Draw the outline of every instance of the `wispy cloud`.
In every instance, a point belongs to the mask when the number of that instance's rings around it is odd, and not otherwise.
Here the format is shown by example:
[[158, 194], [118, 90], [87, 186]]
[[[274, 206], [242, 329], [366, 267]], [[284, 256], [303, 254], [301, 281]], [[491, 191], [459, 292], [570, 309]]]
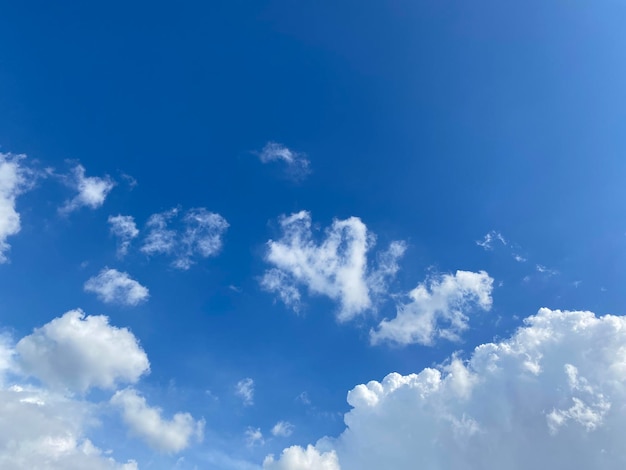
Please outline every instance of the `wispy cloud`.
[[274, 142], [268, 142], [262, 150], [257, 153], [261, 162], [265, 163], [276, 162], [284, 163], [286, 175], [295, 180], [302, 180], [311, 173], [310, 162], [305, 153], [296, 152], [291, 150], [282, 144]]
[[85, 291], [95, 293], [99, 299], [105, 303], [116, 303], [131, 306], [135, 306], [147, 300], [149, 296], [149, 292], [147, 288], [132, 278], [125, 272], [121, 272], [114, 269], [104, 268], [98, 275], [91, 278], [85, 283], [84, 287]]
[[244, 406], [249, 406], [253, 405], [254, 401], [254, 383], [253, 379], [249, 378], [244, 378], [237, 383], [235, 387], [235, 395], [242, 399]]
[[279, 421], [272, 427], [271, 432], [273, 436], [280, 437], [288, 437], [294, 432], [295, 426], [289, 422], [285, 421]]
[[507, 245], [507, 242], [500, 232], [493, 230], [485, 235], [482, 240], [476, 241], [476, 244], [486, 250], [492, 250], [494, 247], [494, 243], [500, 243], [505, 246]]
[[120, 258], [127, 254], [131, 241], [139, 235], [139, 231], [132, 216], [116, 215], [118, 216], [109, 216], [108, 220], [111, 234], [118, 238], [118, 246], [117, 253]]
[[262, 445], [265, 443], [263, 435], [259, 428], [248, 427], [245, 432], [246, 444], [248, 447], [252, 447]]

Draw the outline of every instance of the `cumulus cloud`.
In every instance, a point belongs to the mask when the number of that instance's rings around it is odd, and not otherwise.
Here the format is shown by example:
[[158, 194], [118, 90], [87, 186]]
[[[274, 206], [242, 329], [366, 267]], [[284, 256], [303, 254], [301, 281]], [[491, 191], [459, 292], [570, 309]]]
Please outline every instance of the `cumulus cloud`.
[[467, 314], [474, 308], [490, 310], [492, 302], [491, 294], [494, 280], [485, 272], [457, 271], [454, 275], [450, 274], [434, 277], [419, 285], [408, 294], [410, 302], [398, 305], [396, 317], [392, 319], [384, 319], [370, 334], [371, 341], [375, 344], [384, 341], [389, 341], [404, 345], [414, 343], [425, 345], [432, 345], [436, 339], [458, 340], [461, 333], [468, 329], [469, 318]]
[[305, 286], [310, 293], [324, 295], [340, 303], [338, 319], [342, 321], [348, 320], [373, 307], [373, 297], [386, 291], [387, 284], [398, 271], [397, 261], [404, 253], [406, 247], [403, 242], [393, 242], [387, 251], [380, 253], [378, 263], [368, 263], [368, 253], [375, 242], [375, 236], [368, 232], [366, 225], [357, 217], [334, 221], [326, 231], [324, 240], [319, 244], [314, 240], [310, 212], [302, 211], [279, 219], [283, 234], [279, 240], [269, 240], [266, 261], [274, 266], [266, 272], [261, 280], [261, 286], [268, 291], [276, 293], [285, 304], [297, 311], [300, 307], [301, 298], [300, 287]]
[[[209, 211], [204, 208], [189, 209], [182, 217], [179, 209], [175, 208], [164, 212], [155, 214], [150, 217], [146, 225], [148, 232], [141, 247], [141, 251], [148, 255], [163, 254], [173, 256], [172, 267], [185, 270], [190, 268], [196, 256], [205, 258], [217, 255], [223, 246], [223, 237], [230, 224], [220, 215]], [[180, 230], [176, 230], [170, 227], [174, 219], [179, 219]]]
[[295, 180], [299, 180], [303, 179], [311, 172], [310, 167], [310, 162], [307, 158], [306, 154], [293, 151], [279, 143], [269, 141], [258, 155], [262, 163], [281, 162], [286, 165], [286, 175]]
[[485, 235], [482, 240], [475, 241], [477, 245], [488, 251], [493, 249], [495, 242], [498, 242], [505, 246], [508, 244], [506, 240], [502, 235], [502, 234], [494, 230], [492, 230]]
[[10, 248], [6, 238], [17, 234], [21, 229], [21, 225], [20, 216], [16, 209], [16, 200], [18, 196], [31, 187], [34, 182], [34, 177], [31, 171], [25, 168], [21, 163], [25, 156], [0, 153], [0, 264], [8, 261], [6, 253]]
[[177, 453], [187, 448], [193, 439], [202, 440], [205, 422], [201, 420], [196, 421], [189, 413], [176, 413], [171, 420], [167, 420], [162, 417], [162, 410], [148, 405], [144, 397], [131, 387], [117, 392], [111, 399], [111, 404], [121, 410], [123, 420], [128, 426], [132, 434], [145, 441], [151, 448], [164, 453]]
[[85, 291], [95, 293], [100, 300], [106, 303], [116, 303], [131, 306], [135, 306], [147, 300], [149, 296], [149, 290], [131, 277], [127, 273], [118, 271], [114, 269], [104, 268], [98, 275], [89, 279], [84, 286]]
[[10, 340], [6, 336], [0, 338], [0, 468], [20, 470], [42, 469], [61, 470], [81, 470], [87, 468], [97, 470], [137, 470], [136, 462], [132, 461], [122, 464], [115, 461], [110, 455], [97, 448], [84, 434], [95, 422], [94, 416], [96, 408], [93, 404], [46, 389], [16, 382], [21, 373], [18, 364], [13, 364], [12, 358], [17, 355]]
[[275, 424], [271, 430], [272, 435], [278, 437], [288, 437], [293, 433], [294, 429], [294, 425], [286, 421], [280, 421]]
[[[332, 451], [320, 453], [317, 449], [310, 445], [305, 449], [298, 446], [293, 446], [284, 450], [278, 460], [275, 460], [273, 455], [268, 456], [264, 461], [263, 466], [263, 470], [340, 470], [336, 453]], [[381, 467], [384, 468], [392, 468], [390, 467]]]
[[[286, 449], [277, 461], [269, 457], [264, 464], [265, 470], [323, 469], [328, 468], [348, 470], [413, 469], [418, 461], [422, 468], [505, 470], [525, 470], [529, 468], [551, 468], [620, 470], [626, 463], [626, 452], [621, 437], [626, 434], [626, 317], [610, 315], [599, 317], [591, 312], [550, 310], [543, 307], [537, 314], [526, 319], [523, 326], [508, 339], [478, 346], [466, 362], [456, 355], [439, 368], [427, 368], [418, 373], [404, 376], [393, 372], [382, 380], [356, 386], [347, 396], [352, 409], [345, 416], [346, 430], [337, 438], [322, 438], [315, 447]], [[335, 467], [329, 467], [314, 461], [325, 455], [336, 455]]]
[[103, 177], [89, 177], [85, 176], [86, 169], [81, 165], [77, 165], [73, 170], [71, 176], [66, 178], [67, 184], [73, 189], [77, 191], [77, 194], [60, 208], [60, 212], [66, 214], [83, 207], [87, 207], [91, 209], [96, 209], [100, 207], [104, 204], [106, 198], [115, 185], [115, 183], [107, 174]]
[[141, 376], [149, 371], [149, 362], [147, 356], [132, 333], [127, 328], [119, 328], [109, 325], [107, 316], [86, 316], [84, 312], [78, 309], [67, 312], [40, 328], [36, 328], [32, 334], [21, 339], [15, 347], [20, 365], [24, 372], [37, 378], [55, 389], [65, 389], [83, 392], [94, 386], [109, 390], [120, 382], [135, 383]]
[[244, 406], [251, 406], [254, 402], [254, 383], [253, 379], [249, 378], [244, 378], [237, 383], [235, 387], [235, 394], [242, 399]]
[[117, 253], [119, 257], [125, 256], [133, 239], [137, 237], [139, 233], [133, 217], [131, 216], [118, 215], [116, 216], [109, 216], [108, 220], [111, 234], [118, 238], [118, 244]]

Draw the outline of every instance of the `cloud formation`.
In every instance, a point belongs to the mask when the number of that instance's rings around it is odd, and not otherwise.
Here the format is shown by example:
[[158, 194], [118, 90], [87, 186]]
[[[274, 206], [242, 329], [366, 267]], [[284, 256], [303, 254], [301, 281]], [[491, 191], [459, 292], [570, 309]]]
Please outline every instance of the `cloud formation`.
[[468, 329], [468, 313], [474, 309], [490, 310], [492, 303], [491, 294], [494, 280], [485, 272], [457, 271], [454, 275], [448, 274], [431, 278], [408, 293], [411, 302], [397, 305], [396, 318], [382, 320], [376, 330], [370, 331], [370, 339], [374, 344], [386, 341], [404, 345], [415, 343], [426, 345], [433, 345], [436, 339], [459, 340], [461, 333]]
[[136, 383], [141, 376], [149, 371], [149, 362], [147, 356], [132, 333], [127, 328], [119, 328], [109, 325], [107, 316], [86, 316], [84, 312], [78, 309], [70, 311], [35, 330], [32, 334], [21, 339], [15, 347], [20, 365], [24, 372], [39, 379], [46, 384], [56, 389], [66, 389], [83, 393], [92, 387], [111, 389], [119, 383]]
[[[181, 213], [179, 209], [175, 208], [164, 212], [155, 214], [149, 218], [146, 227], [148, 231], [140, 251], [148, 255], [162, 254], [173, 256], [172, 266], [179, 269], [185, 270], [190, 268], [195, 263], [194, 258], [198, 256], [204, 258], [218, 255], [223, 245], [223, 237], [230, 224], [220, 215], [201, 208], [190, 209], [180, 217]], [[170, 227], [174, 219], [179, 219], [180, 229], [176, 230]]]
[[0, 264], [9, 261], [5, 253], [11, 248], [7, 241], [7, 237], [18, 234], [21, 228], [20, 216], [16, 209], [16, 198], [34, 184], [34, 175], [20, 163], [26, 156], [0, 153]]
[[321, 452], [309, 444], [306, 449], [298, 446], [293, 446], [284, 450], [277, 461], [272, 454], [264, 459], [263, 470], [341, 470], [338, 462], [337, 455], [334, 451], [325, 452]]
[[296, 181], [304, 179], [311, 172], [310, 167], [310, 162], [305, 153], [296, 152], [279, 143], [273, 142], [268, 142], [258, 155], [262, 163], [281, 162], [286, 165], [286, 175]]
[[244, 378], [237, 383], [235, 387], [235, 394], [242, 399], [244, 406], [249, 406], [253, 405], [254, 401], [254, 383], [253, 379], [249, 378]]
[[121, 410], [123, 420], [127, 424], [132, 435], [136, 436], [143, 440], [153, 449], [165, 453], [177, 453], [187, 448], [193, 439], [202, 440], [205, 422], [201, 420], [197, 421], [188, 413], [176, 413], [171, 420], [163, 419], [161, 409], [149, 406], [144, 397], [131, 387], [117, 392], [111, 399], [111, 404]]
[[109, 216], [108, 220], [111, 234], [118, 238], [118, 244], [117, 253], [120, 258], [126, 255], [128, 251], [131, 241], [139, 235], [139, 231], [132, 216], [116, 215], [118, 216]]
[[147, 300], [149, 296], [149, 290], [131, 277], [125, 272], [116, 271], [116, 269], [104, 268], [98, 275], [89, 279], [84, 286], [85, 291], [95, 293], [99, 299], [105, 303], [115, 303], [130, 306], [135, 306]]
[[293, 433], [294, 429], [294, 425], [286, 421], [279, 421], [272, 427], [271, 432], [273, 436], [280, 437], [289, 437]]
[[501, 233], [494, 230], [492, 230], [485, 235], [482, 240], [476, 241], [476, 244], [481, 247], [487, 251], [492, 250], [495, 242], [498, 242], [505, 246], [508, 244], [507, 240], [503, 237]]
[[104, 204], [106, 198], [115, 185], [115, 183], [107, 174], [103, 177], [89, 177], [85, 176], [85, 168], [79, 164], [72, 171], [72, 175], [65, 178], [68, 185], [78, 193], [60, 208], [60, 212], [66, 214], [83, 207], [87, 207], [91, 209], [96, 209], [100, 207]]
[[[418, 461], [423, 468], [506, 470], [525, 470], [529, 468], [551, 468], [619, 470], [625, 466], [626, 454], [621, 438], [626, 432], [626, 317], [609, 315], [598, 317], [591, 312], [550, 310], [543, 307], [507, 340], [479, 345], [466, 362], [456, 355], [439, 368], [426, 368], [419, 373], [403, 376], [394, 372], [382, 380], [356, 386], [347, 396], [352, 409], [345, 416], [346, 430], [337, 438], [323, 438], [313, 447], [287, 449], [278, 460], [265, 459], [264, 470], [337, 469], [378, 470], [382, 468], [413, 469]], [[338, 465], [329, 466], [319, 460], [335, 453]]]
[[266, 261], [274, 266], [266, 272], [261, 280], [261, 286], [266, 290], [275, 293], [289, 307], [296, 311], [300, 310], [301, 300], [300, 286], [304, 286], [312, 294], [324, 295], [340, 303], [338, 319], [342, 321], [348, 320], [373, 307], [373, 297], [380, 293], [386, 292], [386, 287], [398, 270], [397, 260], [403, 255], [406, 248], [404, 242], [393, 242], [387, 251], [380, 254], [378, 264], [368, 262], [368, 253], [375, 243], [375, 236], [368, 231], [366, 225], [357, 217], [334, 221], [326, 231], [324, 240], [319, 243], [314, 240], [310, 212], [302, 211], [280, 219], [282, 234], [281, 239], [268, 241], [267, 248]]

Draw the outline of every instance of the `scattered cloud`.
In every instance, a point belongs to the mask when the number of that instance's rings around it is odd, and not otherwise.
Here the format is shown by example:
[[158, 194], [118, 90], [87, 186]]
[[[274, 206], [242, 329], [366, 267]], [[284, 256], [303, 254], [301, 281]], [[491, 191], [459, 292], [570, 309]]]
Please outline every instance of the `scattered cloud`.
[[107, 175], [103, 177], [89, 177], [85, 176], [85, 168], [79, 164], [72, 170], [72, 174], [64, 178], [69, 187], [77, 191], [76, 196], [64, 204], [60, 209], [61, 213], [66, 214], [83, 207], [87, 207], [91, 209], [97, 209], [103, 205], [107, 196], [114, 187], [116, 183]]
[[287, 421], [279, 421], [272, 427], [271, 432], [273, 436], [280, 437], [289, 437], [293, 433], [295, 426]]
[[[223, 246], [223, 237], [230, 224], [219, 214], [210, 212], [203, 208], [189, 209], [182, 217], [179, 209], [175, 208], [165, 212], [154, 214], [150, 217], [146, 225], [149, 232], [145, 238], [141, 251], [148, 255], [163, 254], [172, 256], [174, 259], [172, 263], [173, 267], [184, 270], [189, 269], [194, 263], [195, 256], [205, 258], [217, 255]], [[177, 231], [169, 227], [173, 219], [180, 219], [181, 229]]]
[[163, 419], [161, 409], [149, 406], [145, 398], [132, 388], [117, 391], [111, 399], [111, 404], [121, 410], [123, 419], [129, 428], [131, 434], [143, 440], [153, 449], [165, 453], [177, 453], [187, 448], [194, 437], [200, 442], [203, 438], [205, 421], [201, 420], [197, 421], [188, 413], [176, 413], [171, 420]]
[[108, 220], [111, 234], [118, 238], [118, 244], [117, 253], [120, 258], [126, 255], [128, 251], [131, 241], [139, 235], [139, 231], [136, 226], [133, 216], [116, 215], [118, 216], [109, 216]]
[[518, 254], [513, 254], [513, 258], [518, 262], [526, 262], [527, 260], [528, 259]]
[[246, 441], [246, 446], [251, 447], [262, 445], [265, 443], [262, 432], [259, 428], [248, 427], [245, 433]]
[[493, 230], [485, 235], [482, 240], [476, 241], [476, 244], [486, 250], [492, 250], [494, 247], [494, 243], [498, 242], [505, 246], [507, 245], [507, 242], [500, 232]]
[[540, 273], [544, 274], [548, 276], [554, 276], [560, 274], [556, 270], [548, 268], [545, 266], [537, 263], [536, 267], [536, 271]]
[[10, 236], [16, 235], [21, 229], [21, 225], [20, 216], [16, 209], [16, 200], [18, 196], [30, 188], [34, 183], [34, 174], [22, 165], [22, 160], [26, 157], [23, 155], [16, 155], [0, 153], [0, 264], [9, 261], [5, 253], [11, 248], [6, 239]]
[[385, 341], [393, 342], [404, 345], [414, 343], [425, 345], [433, 345], [435, 340], [440, 338], [455, 341], [459, 340], [459, 335], [467, 329], [469, 320], [467, 313], [474, 308], [490, 310], [492, 302], [491, 294], [493, 287], [493, 279], [485, 272], [457, 271], [454, 275], [448, 274], [431, 278], [420, 284], [408, 294], [411, 302], [398, 305], [396, 318], [382, 320], [376, 329], [370, 332], [371, 341], [375, 344]]
[[346, 321], [373, 307], [373, 297], [386, 291], [387, 286], [398, 270], [397, 260], [403, 255], [406, 248], [405, 242], [393, 242], [388, 250], [379, 255], [378, 263], [374, 266], [368, 263], [368, 252], [375, 243], [375, 236], [368, 232], [366, 225], [356, 216], [343, 220], [335, 220], [325, 233], [325, 238], [320, 244], [314, 240], [310, 212], [302, 211], [280, 219], [282, 234], [280, 240], [269, 240], [266, 261], [274, 266], [266, 272], [261, 280], [261, 285], [265, 290], [276, 293], [286, 305], [298, 311], [301, 304], [300, 286], [305, 286], [310, 293], [324, 295], [340, 303], [338, 320]]
[[235, 387], [235, 394], [242, 399], [244, 406], [249, 406], [253, 405], [254, 401], [254, 383], [253, 379], [249, 378], [244, 378], [237, 383]]
[[[385, 468], [412, 469], [417, 461], [425, 468], [479, 468], [487, 470], [524, 470], [528, 468], [566, 468], [574, 470], [597, 468], [616, 470], [623, 468], [626, 454], [621, 438], [626, 432], [626, 317], [610, 315], [599, 317], [591, 312], [553, 310], [542, 308], [508, 339], [478, 346], [466, 362], [456, 355], [439, 368], [427, 368], [416, 374], [389, 374], [382, 382], [374, 381], [357, 386], [348, 393], [348, 403], [353, 407], [345, 416], [346, 430], [337, 438], [322, 438], [313, 448], [292, 447], [284, 451], [279, 460], [265, 459], [264, 470], [337, 468], [371, 470]], [[334, 467], [323, 466], [319, 459], [335, 455]]]
[[[270, 455], [264, 460], [263, 467], [264, 470], [341, 470], [335, 451], [323, 452], [318, 451], [315, 447], [310, 445], [305, 449], [298, 446], [293, 446], [284, 450], [278, 460], [274, 460], [274, 456]], [[389, 467], [380, 467], [383, 468], [391, 468]]]
[[84, 392], [93, 387], [112, 389], [120, 382], [133, 383], [150, 370], [147, 356], [132, 333], [127, 328], [119, 328], [109, 325], [107, 316], [86, 316], [83, 311], [76, 309], [68, 312], [40, 328], [36, 328], [32, 334], [21, 339], [16, 346], [20, 367], [26, 373], [37, 378], [46, 384], [56, 389]]
[[149, 296], [149, 290], [131, 277], [127, 273], [118, 271], [115, 269], [104, 268], [98, 275], [89, 279], [84, 286], [85, 291], [95, 293], [99, 299], [105, 303], [115, 303], [130, 306], [135, 306], [147, 300]]
[[262, 150], [257, 154], [262, 163], [281, 162], [286, 165], [286, 174], [291, 178], [298, 181], [303, 179], [310, 174], [310, 162], [307, 158], [306, 154], [293, 151], [280, 143], [272, 142], [268, 142]]

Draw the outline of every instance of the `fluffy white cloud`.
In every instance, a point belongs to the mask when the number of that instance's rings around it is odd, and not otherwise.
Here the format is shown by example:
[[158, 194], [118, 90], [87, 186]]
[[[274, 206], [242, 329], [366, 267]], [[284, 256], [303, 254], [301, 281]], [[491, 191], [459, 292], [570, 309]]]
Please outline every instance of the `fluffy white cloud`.
[[241, 380], [236, 384], [235, 389], [235, 394], [242, 399], [244, 406], [251, 406], [254, 402], [254, 380], [250, 378], [246, 378]]
[[[293, 446], [284, 450], [277, 462], [271, 454], [264, 460], [263, 467], [264, 470], [340, 470], [336, 453], [332, 451], [321, 453], [310, 444], [306, 449], [297, 446]], [[380, 467], [383, 468], [392, 468], [390, 467]]]
[[440, 338], [451, 340], [459, 340], [459, 334], [468, 328], [468, 311], [476, 307], [486, 310], [491, 308], [492, 301], [491, 294], [494, 280], [484, 271], [477, 272], [457, 271], [454, 275], [448, 274], [430, 279], [427, 283], [421, 283], [408, 294], [412, 302], [398, 305], [396, 317], [390, 320], [386, 319], [381, 321], [377, 329], [371, 331], [370, 338], [373, 343], [389, 341], [401, 344], [419, 343], [425, 345], [432, 345], [435, 339]]
[[109, 216], [108, 221], [110, 225], [110, 232], [118, 238], [118, 247], [117, 252], [119, 257], [123, 257], [127, 254], [131, 241], [138, 236], [139, 232], [137, 228], [133, 216], [128, 216], [118, 215], [116, 216]]
[[182, 451], [190, 445], [192, 438], [202, 441], [204, 428], [204, 420], [195, 421], [189, 413], [176, 413], [171, 420], [162, 419], [162, 412], [159, 408], [151, 407], [147, 404], [145, 398], [140, 395], [132, 387], [116, 392], [111, 399], [112, 405], [121, 409], [123, 420], [128, 426], [132, 434], [142, 439], [151, 447], [159, 452], [170, 453], [176, 453]]
[[248, 427], [245, 432], [246, 442], [247, 447], [253, 447], [259, 445], [263, 445], [265, 441], [264, 440], [262, 432], [259, 428]]
[[286, 166], [286, 172], [288, 176], [295, 180], [300, 180], [305, 178], [310, 172], [310, 162], [307, 158], [306, 154], [293, 151], [279, 143], [269, 141], [258, 155], [262, 163], [277, 162], [275, 161], [283, 162]]
[[418, 373], [404, 376], [392, 372], [381, 382], [373, 381], [356, 387], [347, 394], [352, 410], [345, 415], [346, 430], [336, 439], [325, 438], [306, 450], [298, 447], [287, 449], [278, 461], [266, 459], [265, 470], [325, 469], [322, 463], [302, 464], [304, 454], [311, 454], [311, 460], [335, 451], [338, 461], [334, 469], [352, 470], [413, 469], [418, 461], [420, 467], [445, 469], [524, 470], [531, 468], [551, 468], [620, 470], [626, 465], [626, 453], [622, 436], [626, 435], [626, 316], [609, 316], [597, 317], [592, 312], [550, 310], [545, 308], [525, 320], [525, 324], [510, 339], [478, 346], [467, 362], [454, 355], [446, 365], [437, 369], [427, 368]]
[[7, 261], [6, 253], [11, 246], [7, 243], [7, 238], [18, 233], [21, 229], [20, 216], [16, 209], [16, 198], [33, 184], [33, 177], [32, 173], [21, 165], [21, 162], [25, 157], [21, 155], [13, 155], [0, 153], [0, 264]]
[[189, 269], [194, 262], [194, 257], [199, 256], [205, 258], [217, 255], [223, 246], [223, 237], [230, 224], [219, 214], [210, 212], [203, 208], [197, 208], [187, 211], [181, 219], [182, 227], [179, 231], [169, 227], [170, 223], [179, 216], [180, 211], [175, 208], [165, 212], [154, 214], [150, 217], [146, 225], [149, 231], [140, 250], [148, 255], [165, 254], [175, 257], [171, 265], [179, 269]]
[[83, 392], [92, 387], [110, 389], [120, 382], [136, 382], [141, 375], [149, 371], [149, 360], [134, 335], [127, 328], [119, 328], [109, 325], [107, 316], [87, 316], [80, 310], [73, 310], [37, 329], [32, 334], [21, 339], [17, 344], [18, 361], [24, 372], [36, 377], [45, 383], [57, 389], [66, 389]]
[[85, 291], [95, 293], [99, 299], [106, 303], [115, 303], [132, 306], [135, 306], [147, 300], [149, 296], [149, 290], [131, 277], [127, 273], [118, 271], [114, 269], [104, 268], [98, 275], [89, 279], [84, 286]]
[[388, 283], [398, 270], [397, 261], [403, 254], [406, 248], [403, 242], [394, 242], [387, 251], [379, 255], [379, 263], [375, 266], [368, 265], [368, 252], [375, 242], [375, 236], [368, 232], [366, 225], [357, 217], [335, 221], [326, 231], [326, 238], [319, 244], [313, 238], [311, 217], [308, 212], [303, 211], [281, 218], [282, 237], [278, 241], [269, 240], [266, 261], [275, 266], [266, 272], [261, 281], [262, 288], [276, 293], [284, 303], [298, 311], [301, 297], [298, 286], [304, 285], [311, 293], [324, 295], [340, 303], [339, 320], [344, 321], [352, 318], [373, 306], [372, 296], [385, 292]]
[[73, 170], [71, 176], [66, 179], [68, 185], [77, 191], [76, 196], [64, 204], [59, 210], [63, 213], [68, 213], [83, 207], [94, 209], [101, 207], [104, 203], [106, 198], [115, 185], [115, 183], [107, 174], [103, 177], [85, 177], [85, 168], [81, 165], [77, 165]]
[[292, 434], [294, 429], [294, 425], [286, 421], [280, 421], [275, 424], [271, 430], [272, 435], [279, 437], [287, 437]]

